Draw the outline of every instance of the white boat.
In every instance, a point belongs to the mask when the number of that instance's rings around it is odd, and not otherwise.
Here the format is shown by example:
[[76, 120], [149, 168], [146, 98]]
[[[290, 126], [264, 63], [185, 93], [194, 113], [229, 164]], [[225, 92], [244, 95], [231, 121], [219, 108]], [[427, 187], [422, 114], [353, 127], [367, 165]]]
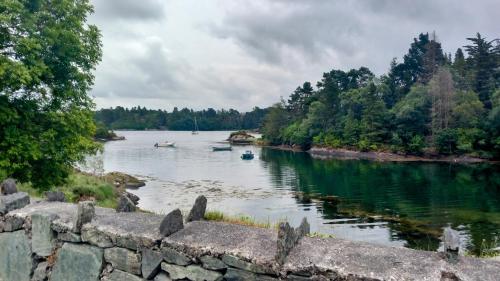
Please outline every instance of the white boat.
[[153, 146], [158, 147], [175, 147], [175, 142], [171, 142], [165, 141], [166, 142], [159, 143], [155, 143], [155, 145]]

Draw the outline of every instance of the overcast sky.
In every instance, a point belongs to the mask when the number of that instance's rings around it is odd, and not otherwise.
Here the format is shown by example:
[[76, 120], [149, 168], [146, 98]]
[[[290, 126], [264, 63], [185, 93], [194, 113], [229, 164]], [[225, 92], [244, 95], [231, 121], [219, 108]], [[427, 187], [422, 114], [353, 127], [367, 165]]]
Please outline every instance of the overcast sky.
[[90, 22], [98, 26], [103, 36], [103, 60], [97, 68], [95, 84], [92, 93], [98, 108], [116, 106], [132, 107], [138, 105], [150, 108], [171, 110], [174, 106], [198, 109], [207, 108], [233, 108], [244, 111], [256, 106], [265, 107], [279, 101], [281, 96], [286, 97], [299, 85], [305, 81], [317, 82], [323, 73], [333, 68], [346, 70], [366, 66], [378, 75], [387, 72], [392, 57], [402, 58], [413, 38], [421, 32], [435, 32], [445, 51], [454, 53], [457, 48], [466, 44], [466, 38], [478, 32], [491, 39], [500, 37], [500, 0], [391, 0], [354, 0], [350, 1], [316, 0], [291, 1], [279, 0], [257, 1], [219, 0], [92, 0], [96, 13], [90, 17]]

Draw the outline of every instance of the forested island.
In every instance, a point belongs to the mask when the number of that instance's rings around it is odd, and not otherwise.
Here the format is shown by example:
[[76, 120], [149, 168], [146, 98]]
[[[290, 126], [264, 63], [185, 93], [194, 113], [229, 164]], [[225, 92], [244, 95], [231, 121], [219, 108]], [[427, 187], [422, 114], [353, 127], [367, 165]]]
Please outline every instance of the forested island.
[[435, 155], [462, 154], [486, 158], [499, 158], [500, 151], [500, 41], [484, 38], [478, 32], [475, 37], [467, 38], [468, 45], [456, 50], [454, 56], [443, 51], [441, 44], [434, 36], [427, 33], [416, 37], [401, 62], [393, 58], [388, 73], [377, 77], [366, 67], [344, 71], [335, 69], [325, 73], [314, 89], [310, 82], [305, 82], [292, 93], [287, 101], [283, 100], [271, 108], [265, 119], [262, 131], [265, 140], [272, 145], [286, 145], [307, 149], [313, 146], [332, 148], [343, 148], [360, 151], [385, 151], [416, 155], [425, 154]]

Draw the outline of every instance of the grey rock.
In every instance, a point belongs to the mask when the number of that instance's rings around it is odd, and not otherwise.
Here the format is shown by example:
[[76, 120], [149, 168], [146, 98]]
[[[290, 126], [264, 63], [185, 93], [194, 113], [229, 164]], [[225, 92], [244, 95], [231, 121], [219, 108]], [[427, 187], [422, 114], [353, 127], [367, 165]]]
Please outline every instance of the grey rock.
[[126, 195], [122, 194], [120, 197], [117, 208], [116, 209], [117, 212], [134, 212], [136, 211], [136, 207], [132, 200], [128, 197]]
[[136, 189], [140, 187], [145, 186], [145, 182], [139, 181], [137, 182], [126, 182], [125, 184], [125, 188], [128, 189]]
[[30, 199], [28, 194], [24, 192], [19, 192], [15, 193], [3, 196], [0, 196], [0, 215], [3, 215], [11, 211], [22, 208], [30, 204]]
[[208, 255], [206, 255], [199, 258], [202, 263], [204, 268], [211, 270], [223, 270], [227, 268], [226, 264], [219, 259], [217, 258], [212, 257]]
[[85, 226], [84, 228], [83, 226], [81, 233], [81, 237], [82, 241], [97, 246], [101, 248], [109, 248], [114, 246], [113, 240], [105, 233], [101, 231], [100, 231], [94, 227], [89, 227]]
[[187, 279], [195, 281], [212, 281], [219, 280], [222, 276], [222, 274], [217, 272], [206, 270], [199, 266], [195, 265], [190, 265], [186, 267], [164, 263], [162, 263], [161, 268], [169, 274], [170, 278], [175, 280], [180, 279]]
[[7, 178], [1, 183], [0, 188], [0, 194], [3, 195], [7, 195], [17, 193], [17, 189], [15, 180], [11, 178]]
[[446, 259], [450, 262], [455, 263], [457, 262], [459, 258], [460, 240], [459, 233], [449, 227], [448, 227], [444, 229], [443, 236], [443, 243], [445, 254]]
[[141, 256], [138, 254], [130, 250], [122, 248], [115, 247], [113, 248], [108, 248], [104, 250], [104, 255], [106, 262], [111, 263], [114, 268], [128, 272], [133, 274], [140, 275], [141, 273]]
[[48, 264], [47, 262], [42, 262], [40, 263], [39, 263], [34, 271], [31, 281], [43, 281], [47, 280], [47, 276]]
[[5, 219], [2, 223], [3, 227], [3, 231], [0, 231], [1, 232], [11, 232], [16, 231], [22, 228], [23, 228], [24, 220], [21, 218], [13, 216], [7, 216], [9, 217], [5, 217]]
[[54, 239], [55, 235], [54, 231], [51, 229], [51, 225], [52, 221], [56, 219], [56, 215], [43, 214], [44, 213], [31, 214], [32, 230], [32, 251], [39, 256], [44, 257], [51, 255], [54, 249], [55, 245]]
[[31, 244], [28, 238], [23, 231], [15, 231], [17, 232], [0, 233], [0, 280], [11, 281], [9, 280], [22, 281], [29, 281], [32, 268], [31, 251]]
[[58, 252], [57, 259], [51, 274], [51, 281], [69, 281], [92, 280], [98, 280], [103, 266], [103, 250], [93, 246], [78, 244], [65, 243]]
[[256, 274], [251, 272], [246, 271], [232, 268], [228, 268], [228, 269], [225, 275], [223, 276], [225, 281], [274, 281], [279, 279], [277, 279], [269, 276]]
[[[304, 217], [300, 225], [296, 230], [296, 239], [298, 240], [302, 238], [310, 233], [310, 225], [305, 217]], [[297, 240], [296, 242], [298, 242]]]
[[76, 233], [81, 233], [81, 229], [84, 224], [89, 223], [91, 222], [95, 215], [95, 203], [92, 201], [84, 201], [78, 203], [77, 215], [74, 224], [73, 232]]
[[135, 275], [116, 269], [114, 269], [109, 276], [108, 280], [111, 281], [142, 281], [143, 279]]
[[161, 249], [161, 250], [163, 254], [164, 258], [165, 261], [169, 263], [184, 266], [190, 264], [191, 264], [191, 259], [190, 259], [185, 255], [175, 250], [170, 248], [165, 247]]
[[140, 198], [136, 195], [132, 193], [128, 192], [124, 192], [125, 196], [126, 196], [135, 204], [133, 205], [138, 205]]
[[58, 233], [57, 238], [59, 240], [67, 242], [78, 243], [82, 242], [81, 236], [77, 234], [70, 232], [66, 232], [62, 233]]
[[182, 212], [178, 209], [176, 209], [171, 212], [165, 216], [165, 217], [162, 221], [160, 227], [160, 234], [163, 236], [168, 236], [184, 228], [183, 221]]
[[276, 260], [279, 264], [283, 264], [288, 254], [294, 246], [297, 240], [297, 235], [295, 230], [286, 222], [279, 223], [278, 232], [277, 247]]
[[172, 281], [172, 280], [165, 272], [161, 272], [152, 280], [157, 281]]
[[49, 191], [45, 193], [46, 197], [47, 197], [47, 201], [52, 202], [66, 202], [66, 198], [65, 194], [61, 191]]
[[187, 218], [187, 222], [202, 220], [204, 219], [204, 217], [207, 205], [207, 200], [205, 196], [201, 195], [196, 198], [196, 199], [194, 204]]
[[241, 260], [235, 256], [231, 255], [225, 255], [222, 257], [222, 261], [229, 266], [241, 269], [255, 273], [264, 274], [274, 274], [274, 271], [270, 268], [265, 267], [260, 265], [248, 262]]
[[148, 249], [143, 249], [142, 252], [142, 266], [141, 266], [143, 278], [150, 279], [152, 278], [159, 272], [161, 263], [163, 260], [163, 255], [161, 252], [155, 251]]

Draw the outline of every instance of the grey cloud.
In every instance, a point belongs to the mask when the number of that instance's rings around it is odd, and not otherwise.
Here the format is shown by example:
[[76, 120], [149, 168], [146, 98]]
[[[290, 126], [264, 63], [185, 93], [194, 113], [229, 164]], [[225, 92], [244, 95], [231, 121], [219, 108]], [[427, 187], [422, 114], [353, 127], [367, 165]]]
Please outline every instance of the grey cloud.
[[122, 0], [118, 1], [106, 0], [94, 0], [93, 3], [96, 16], [101, 20], [107, 21], [108, 20], [147, 20], [160, 18], [164, 16], [164, 1], [160, 0]]

